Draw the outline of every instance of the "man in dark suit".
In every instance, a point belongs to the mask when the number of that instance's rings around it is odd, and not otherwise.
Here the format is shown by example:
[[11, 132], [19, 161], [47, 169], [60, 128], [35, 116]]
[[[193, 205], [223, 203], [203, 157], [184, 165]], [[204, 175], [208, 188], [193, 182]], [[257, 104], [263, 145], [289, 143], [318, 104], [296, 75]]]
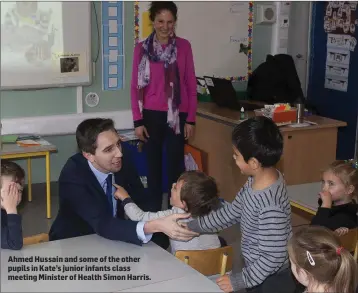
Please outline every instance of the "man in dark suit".
[[115, 191], [113, 183], [123, 186], [129, 193], [134, 201], [143, 206], [145, 199], [144, 188], [133, 166], [123, 154], [120, 138], [111, 119], [102, 119], [98, 118], [85, 120], [76, 129], [76, 139], [80, 152], [69, 158], [62, 170], [59, 180], [59, 209], [58, 214], [50, 230], [49, 235], [50, 240], [56, 240], [92, 234], [97, 234], [107, 239], [123, 241], [139, 245], [149, 242], [154, 232], [163, 232], [171, 238], [186, 241], [197, 235], [197, 234], [184, 228], [177, 223], [178, 219], [185, 218], [189, 215], [174, 215], [164, 218], [147, 222], [137, 222], [124, 219], [123, 207], [121, 205], [126, 203], [117, 202], [113, 195]]

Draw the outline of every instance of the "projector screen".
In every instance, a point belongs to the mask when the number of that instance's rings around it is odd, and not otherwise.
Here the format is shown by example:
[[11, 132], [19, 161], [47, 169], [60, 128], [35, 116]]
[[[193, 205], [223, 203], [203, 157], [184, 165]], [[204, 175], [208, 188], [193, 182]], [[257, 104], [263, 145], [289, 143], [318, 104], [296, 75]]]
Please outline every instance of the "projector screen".
[[91, 44], [90, 31], [90, 2], [1, 2], [1, 89], [34, 88], [87, 84], [91, 83], [91, 59], [90, 50]]

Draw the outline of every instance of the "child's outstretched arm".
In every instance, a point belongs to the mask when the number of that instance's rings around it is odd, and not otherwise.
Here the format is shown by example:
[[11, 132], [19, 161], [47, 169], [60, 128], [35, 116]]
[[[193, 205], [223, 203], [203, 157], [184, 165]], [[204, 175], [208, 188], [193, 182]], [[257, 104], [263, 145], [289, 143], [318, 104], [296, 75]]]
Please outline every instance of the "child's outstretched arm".
[[221, 206], [218, 210], [212, 212], [207, 215], [198, 218], [186, 224], [191, 231], [202, 233], [209, 232], [217, 232], [225, 229], [239, 222], [241, 218], [242, 204], [242, 193], [245, 189], [245, 185], [236, 196], [233, 202], [229, 204], [225, 204]]
[[7, 225], [1, 225], [1, 249], [7, 249], [18, 250], [22, 248], [23, 242], [21, 216], [17, 214], [17, 206], [19, 199], [19, 193], [16, 184], [9, 184], [11, 185], [1, 188], [1, 206], [7, 213], [6, 217]]
[[174, 214], [174, 211], [170, 209], [170, 210], [161, 211], [155, 212], [145, 212], [140, 209], [132, 200], [124, 188], [116, 184], [113, 184], [117, 189], [114, 195], [116, 199], [117, 199], [121, 200], [124, 207], [125, 212], [129, 218], [133, 221], [149, 221], [168, 216]]

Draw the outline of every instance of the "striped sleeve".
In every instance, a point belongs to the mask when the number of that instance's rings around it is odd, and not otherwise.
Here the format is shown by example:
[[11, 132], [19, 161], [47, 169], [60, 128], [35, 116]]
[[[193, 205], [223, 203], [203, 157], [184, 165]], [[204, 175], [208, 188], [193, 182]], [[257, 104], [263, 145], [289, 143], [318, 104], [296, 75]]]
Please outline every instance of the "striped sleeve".
[[227, 228], [239, 222], [241, 218], [242, 206], [242, 196], [240, 191], [236, 196], [233, 202], [228, 204], [223, 205], [219, 210], [213, 211], [209, 214], [205, 216], [200, 217], [195, 220], [188, 223], [188, 228], [193, 231], [200, 233], [207, 232], [217, 232]]
[[243, 280], [247, 287], [253, 287], [262, 283], [269, 276], [279, 270], [282, 265], [286, 260], [288, 256], [287, 251], [287, 244], [290, 234], [290, 222], [287, 221], [287, 216], [279, 206], [270, 206], [261, 210], [259, 215], [258, 228], [258, 236], [259, 244], [258, 242], [259, 258], [247, 267], [243, 268], [242, 275]]

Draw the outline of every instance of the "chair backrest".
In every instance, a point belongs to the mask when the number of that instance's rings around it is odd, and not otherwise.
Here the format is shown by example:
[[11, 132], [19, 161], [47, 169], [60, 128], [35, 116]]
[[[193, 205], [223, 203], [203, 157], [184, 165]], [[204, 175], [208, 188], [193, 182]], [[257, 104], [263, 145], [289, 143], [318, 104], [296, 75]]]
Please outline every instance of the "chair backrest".
[[37, 243], [47, 242], [49, 241], [49, 237], [48, 234], [44, 233], [40, 233], [42, 234], [32, 235], [34, 236], [25, 237], [23, 240], [23, 244], [24, 246], [28, 245], [39, 244]]
[[203, 250], [191, 250], [183, 251], [185, 250], [176, 251], [175, 256], [179, 259], [183, 261], [196, 270], [206, 276], [209, 276], [219, 274], [223, 275], [227, 272], [232, 270], [233, 256], [233, 249], [231, 246], [221, 247], [222, 248]]
[[350, 229], [348, 233], [342, 236], [340, 236], [340, 239], [343, 247], [347, 250], [351, 252], [354, 252], [354, 257], [357, 262], [358, 248], [358, 228], [354, 228], [356, 229]]
[[202, 151], [197, 148], [194, 147], [188, 144], [185, 144], [184, 149], [184, 154], [186, 155], [190, 154], [193, 158], [198, 167], [198, 170], [204, 172], [203, 164]]

